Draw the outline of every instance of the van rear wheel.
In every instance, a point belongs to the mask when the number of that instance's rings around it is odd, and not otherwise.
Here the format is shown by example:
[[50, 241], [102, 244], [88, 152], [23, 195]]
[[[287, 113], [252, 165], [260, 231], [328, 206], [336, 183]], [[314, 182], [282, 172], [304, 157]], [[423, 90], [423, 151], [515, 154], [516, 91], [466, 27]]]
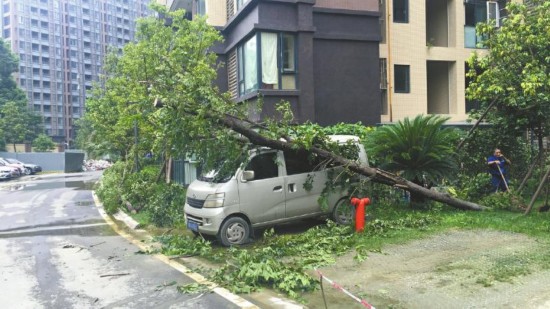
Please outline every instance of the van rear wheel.
[[338, 200], [333, 209], [332, 215], [333, 219], [337, 224], [344, 225], [349, 225], [353, 223], [353, 219], [355, 212], [354, 206], [351, 203], [350, 198], [344, 197]]
[[240, 245], [245, 243], [249, 239], [250, 233], [250, 226], [247, 221], [240, 217], [229, 217], [222, 225], [218, 233], [218, 239], [224, 247], [225, 246]]

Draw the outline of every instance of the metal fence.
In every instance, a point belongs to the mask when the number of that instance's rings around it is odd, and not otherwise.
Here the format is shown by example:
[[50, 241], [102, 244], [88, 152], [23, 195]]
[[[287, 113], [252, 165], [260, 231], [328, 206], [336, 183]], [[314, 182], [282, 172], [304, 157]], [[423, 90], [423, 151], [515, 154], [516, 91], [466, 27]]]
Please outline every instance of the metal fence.
[[180, 159], [176, 160], [172, 160], [172, 167], [171, 169], [172, 173], [171, 178], [174, 183], [180, 184], [184, 186], [187, 186], [193, 181], [197, 178], [200, 172], [198, 167], [197, 162], [187, 160]]

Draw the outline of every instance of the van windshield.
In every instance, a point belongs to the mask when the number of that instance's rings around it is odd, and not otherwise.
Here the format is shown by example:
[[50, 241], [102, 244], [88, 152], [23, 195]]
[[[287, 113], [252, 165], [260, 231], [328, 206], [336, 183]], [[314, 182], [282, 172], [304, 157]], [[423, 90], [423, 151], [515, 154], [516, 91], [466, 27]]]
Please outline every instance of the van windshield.
[[214, 168], [206, 172], [200, 174], [200, 175], [197, 179], [201, 181], [207, 182], [218, 183], [224, 183], [229, 181], [236, 172], [238, 167], [240, 166], [243, 160], [244, 156], [240, 156], [242, 157], [235, 161], [225, 161], [215, 164]]
[[212, 170], [206, 173], [202, 173], [197, 179], [201, 181], [207, 182], [220, 183], [224, 183], [230, 180], [233, 175], [234, 175], [235, 171], [226, 171], [220, 174], [221, 170]]

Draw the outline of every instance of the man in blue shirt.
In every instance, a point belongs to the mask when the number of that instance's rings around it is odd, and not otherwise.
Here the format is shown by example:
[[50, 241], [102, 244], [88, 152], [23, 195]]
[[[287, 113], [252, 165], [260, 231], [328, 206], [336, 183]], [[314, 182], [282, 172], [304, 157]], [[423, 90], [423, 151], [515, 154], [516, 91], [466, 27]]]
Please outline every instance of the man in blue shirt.
[[493, 155], [488, 157], [487, 162], [491, 176], [491, 183], [495, 192], [501, 191], [504, 192], [508, 191], [508, 170], [506, 166], [511, 164], [510, 160], [509, 160], [502, 154], [501, 150], [496, 148]]

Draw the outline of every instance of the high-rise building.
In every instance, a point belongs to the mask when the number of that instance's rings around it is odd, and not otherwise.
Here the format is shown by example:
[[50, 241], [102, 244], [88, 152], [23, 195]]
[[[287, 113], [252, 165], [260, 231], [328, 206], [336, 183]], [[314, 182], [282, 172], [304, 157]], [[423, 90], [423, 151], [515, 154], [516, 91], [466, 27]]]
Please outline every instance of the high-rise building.
[[15, 77], [18, 83], [27, 94], [30, 107], [42, 115], [46, 132], [56, 141], [71, 143], [75, 136], [74, 121], [84, 115], [85, 99], [92, 86], [92, 82], [97, 81], [102, 68], [104, 56], [112, 48], [120, 48], [134, 39], [136, 19], [153, 14], [148, 5], [151, 0], [2, 0], [0, 9], [2, 37], [11, 44], [12, 51], [20, 57], [20, 68]]

